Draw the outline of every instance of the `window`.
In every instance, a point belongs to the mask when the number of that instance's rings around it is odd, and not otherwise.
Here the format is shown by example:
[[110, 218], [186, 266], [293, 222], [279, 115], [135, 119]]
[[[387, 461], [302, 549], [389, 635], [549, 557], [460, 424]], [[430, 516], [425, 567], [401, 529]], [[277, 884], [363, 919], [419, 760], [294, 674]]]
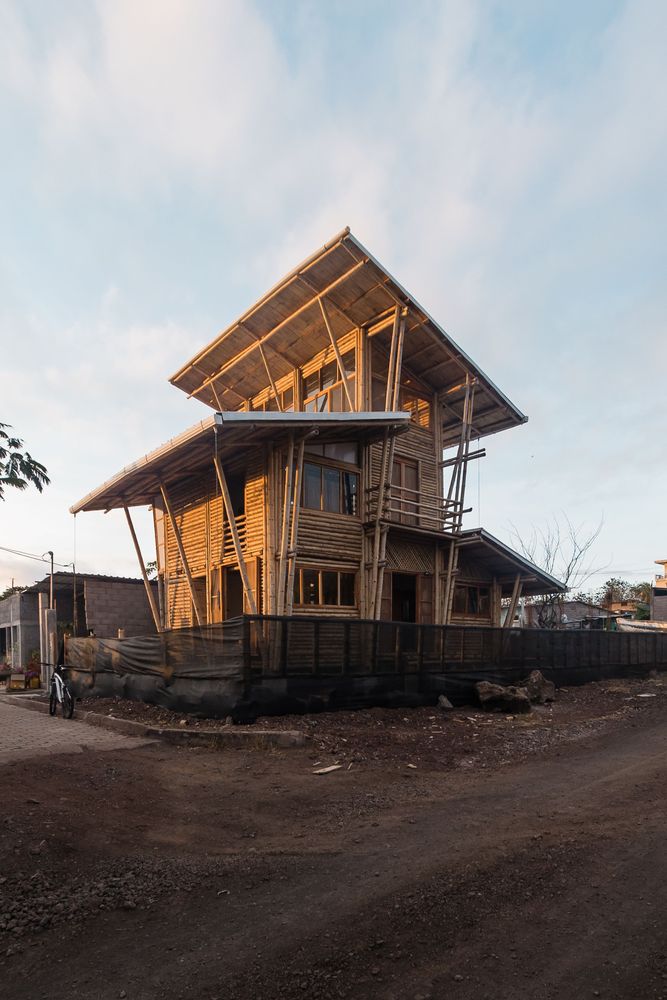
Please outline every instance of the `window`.
[[452, 609], [454, 614], [484, 617], [490, 617], [490, 591], [488, 587], [481, 587], [474, 585], [456, 584], [454, 591]]
[[306, 443], [305, 448], [306, 453], [314, 454], [348, 464], [358, 466], [358, 452], [357, 445], [352, 443], [313, 444]]
[[[342, 412], [350, 409], [343, 383], [340, 377], [337, 361], [333, 359], [317, 371], [313, 372], [304, 378], [303, 388], [304, 392], [304, 410], [311, 412]], [[341, 358], [349, 393], [354, 399], [355, 357], [354, 349], [343, 354]]]
[[296, 605], [355, 607], [356, 603], [355, 596], [355, 573], [325, 569], [297, 568], [294, 587], [294, 601]]
[[302, 503], [305, 508], [349, 515], [356, 515], [358, 511], [358, 491], [359, 477], [357, 473], [334, 467], [320, 465], [310, 462], [304, 462]]
[[250, 408], [254, 411], [266, 411], [275, 412], [281, 409], [284, 412], [290, 412], [294, 410], [294, 391], [292, 385], [284, 390], [278, 392], [281, 406], [279, 408], [277, 399], [271, 392], [264, 402], [260, 403], [251, 402]]

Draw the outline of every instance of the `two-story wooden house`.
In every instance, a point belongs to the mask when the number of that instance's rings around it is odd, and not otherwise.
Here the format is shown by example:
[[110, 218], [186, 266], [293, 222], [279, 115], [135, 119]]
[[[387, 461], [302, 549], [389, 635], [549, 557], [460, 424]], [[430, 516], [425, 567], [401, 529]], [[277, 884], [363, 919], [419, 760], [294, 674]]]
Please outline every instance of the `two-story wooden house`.
[[219, 622], [242, 614], [344, 616], [421, 623], [501, 624], [501, 605], [510, 603], [506, 620], [511, 623], [520, 596], [561, 590], [560, 584], [483, 530], [463, 530], [468, 463], [484, 456], [481, 439], [525, 422], [526, 418], [421, 307], [346, 229], [296, 268], [171, 377], [172, 384], [215, 411], [197, 425], [131, 465], [72, 507], [73, 512], [124, 508], [144, 576], [145, 572], [129, 509], [146, 504], [153, 509], [159, 578], [159, 602], [146, 585], [157, 627], [161, 630]]

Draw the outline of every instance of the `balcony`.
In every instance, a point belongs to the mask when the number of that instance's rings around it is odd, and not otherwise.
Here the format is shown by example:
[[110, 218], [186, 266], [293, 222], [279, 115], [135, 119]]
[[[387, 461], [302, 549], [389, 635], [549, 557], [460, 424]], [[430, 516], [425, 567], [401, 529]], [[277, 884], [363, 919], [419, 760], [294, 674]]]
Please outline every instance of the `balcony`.
[[[443, 496], [431, 494], [424, 495], [420, 491], [391, 484], [386, 490], [381, 518], [385, 521], [406, 526], [420, 528], [424, 530], [454, 532], [461, 530], [463, 514], [472, 508], [464, 509], [461, 501], [449, 500]], [[377, 517], [377, 510], [379, 486], [374, 486], [367, 490], [367, 520], [374, 521]]]

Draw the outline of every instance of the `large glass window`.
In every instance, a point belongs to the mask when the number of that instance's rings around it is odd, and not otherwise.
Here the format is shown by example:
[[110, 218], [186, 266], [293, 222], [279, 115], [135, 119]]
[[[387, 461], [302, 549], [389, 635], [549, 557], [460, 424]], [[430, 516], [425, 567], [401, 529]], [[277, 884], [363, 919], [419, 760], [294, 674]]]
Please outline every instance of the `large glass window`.
[[356, 515], [358, 511], [358, 499], [359, 477], [357, 473], [333, 467], [326, 466], [304, 461], [304, 479], [302, 501], [304, 508], [351, 515]]
[[[304, 378], [304, 410], [311, 412], [340, 412], [349, 411], [350, 407], [336, 359], [334, 359], [317, 371], [310, 374]], [[354, 400], [355, 384], [355, 353], [354, 349], [343, 354], [341, 359], [348, 389], [350, 395]]]
[[325, 569], [297, 568], [294, 587], [294, 601], [296, 605], [304, 606], [313, 605], [318, 606], [356, 607], [355, 587], [356, 573]]

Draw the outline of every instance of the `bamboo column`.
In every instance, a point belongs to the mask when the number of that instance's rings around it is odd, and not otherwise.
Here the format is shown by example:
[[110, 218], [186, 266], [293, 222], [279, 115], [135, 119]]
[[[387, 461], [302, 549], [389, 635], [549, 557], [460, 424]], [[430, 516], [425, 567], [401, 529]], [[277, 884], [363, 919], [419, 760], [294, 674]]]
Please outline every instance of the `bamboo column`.
[[182, 540], [181, 534], [176, 521], [166, 489], [163, 483], [160, 483], [160, 489], [163, 500], [176, 541], [187, 582], [197, 623], [201, 627], [202, 623], [192, 576], [190, 570]]
[[298, 528], [302, 485], [305, 438], [302, 438], [299, 442], [293, 488], [294, 496], [292, 508], [292, 518], [288, 556], [289, 562], [285, 600], [285, 614], [291, 615], [293, 610], [293, 599], [298, 537]]
[[218, 455], [216, 453], [213, 458], [215, 467], [232, 538], [233, 544], [245, 594], [251, 614], [256, 616], [257, 610], [254, 594], [251, 587], [243, 554], [242, 549], [227, 483], [223, 468]]
[[124, 504], [123, 507], [137, 556], [143, 581], [157, 632], [162, 632], [162, 627], [160, 617], [151, 585], [148, 578], [143, 558], [132, 520], [127, 505]]
[[286, 593], [288, 538], [292, 505], [292, 498], [294, 463], [294, 432], [291, 432], [289, 438], [288, 456], [285, 472], [285, 479], [280, 544], [280, 552], [276, 601], [276, 614], [284, 615]]

